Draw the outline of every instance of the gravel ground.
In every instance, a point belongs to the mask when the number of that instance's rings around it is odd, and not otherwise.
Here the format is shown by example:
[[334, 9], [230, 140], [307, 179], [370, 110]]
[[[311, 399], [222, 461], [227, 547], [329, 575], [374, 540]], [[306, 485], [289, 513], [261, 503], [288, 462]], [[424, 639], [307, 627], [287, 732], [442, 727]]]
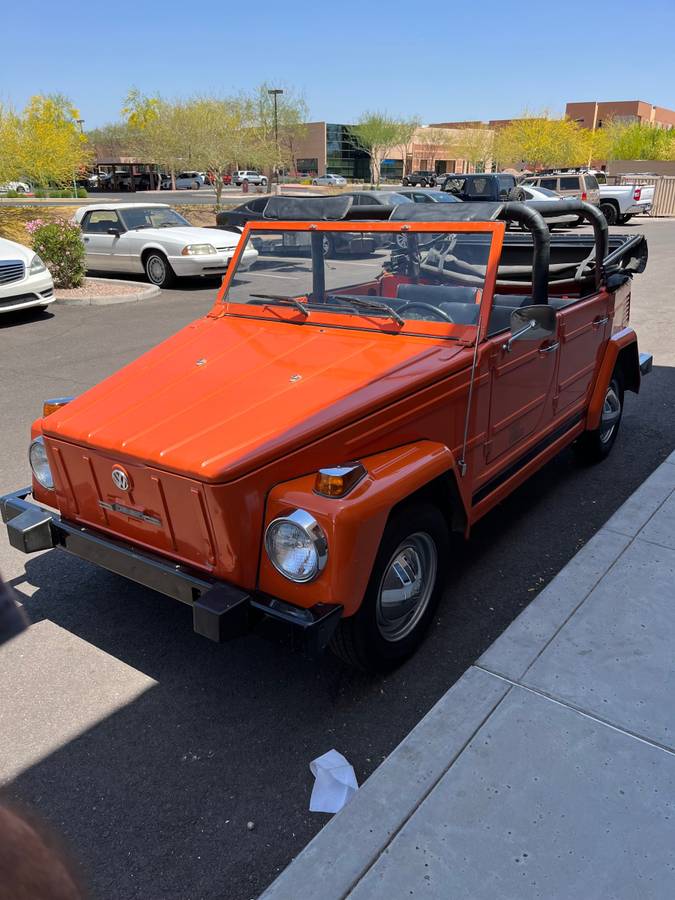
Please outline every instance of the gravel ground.
[[85, 278], [83, 282], [79, 287], [67, 289], [61, 288], [56, 288], [56, 294], [59, 299], [81, 299], [94, 296], [112, 296], [125, 295], [130, 293], [131, 284], [127, 281], [116, 282], [91, 278]]

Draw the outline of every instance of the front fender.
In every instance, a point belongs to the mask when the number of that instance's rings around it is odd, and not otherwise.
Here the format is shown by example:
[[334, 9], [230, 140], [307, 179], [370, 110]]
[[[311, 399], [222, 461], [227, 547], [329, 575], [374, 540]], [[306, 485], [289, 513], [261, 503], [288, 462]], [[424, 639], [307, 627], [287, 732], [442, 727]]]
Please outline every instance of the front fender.
[[403, 446], [359, 460], [366, 469], [367, 475], [344, 498], [328, 498], [314, 492], [315, 473], [276, 485], [268, 496], [265, 520], [265, 530], [273, 519], [299, 508], [311, 513], [326, 533], [328, 544], [328, 560], [325, 568], [318, 578], [308, 584], [297, 584], [288, 580], [275, 569], [262, 548], [258, 586], [261, 591], [302, 607], [307, 607], [319, 602], [343, 604], [345, 617], [357, 611], [364, 595], [387, 520], [392, 508], [440, 476], [456, 472], [455, 459], [447, 447], [436, 442], [424, 441]]
[[619, 366], [622, 374], [624, 389], [639, 392], [641, 378], [637, 338], [635, 331], [631, 328], [625, 328], [611, 336], [606, 348], [591, 397], [587, 417], [586, 430], [595, 430], [599, 425], [606, 391], [615, 369]]

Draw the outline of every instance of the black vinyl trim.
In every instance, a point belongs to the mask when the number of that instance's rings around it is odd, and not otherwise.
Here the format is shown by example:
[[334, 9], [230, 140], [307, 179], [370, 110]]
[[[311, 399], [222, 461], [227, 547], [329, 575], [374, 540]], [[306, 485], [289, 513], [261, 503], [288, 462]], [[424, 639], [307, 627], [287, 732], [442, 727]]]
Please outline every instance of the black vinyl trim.
[[505, 469], [495, 476], [472, 495], [472, 507], [479, 503], [522, 468], [534, 459], [547, 448], [575, 426], [583, 419], [585, 412], [583, 411], [576, 414], [534, 445], [534, 446]]

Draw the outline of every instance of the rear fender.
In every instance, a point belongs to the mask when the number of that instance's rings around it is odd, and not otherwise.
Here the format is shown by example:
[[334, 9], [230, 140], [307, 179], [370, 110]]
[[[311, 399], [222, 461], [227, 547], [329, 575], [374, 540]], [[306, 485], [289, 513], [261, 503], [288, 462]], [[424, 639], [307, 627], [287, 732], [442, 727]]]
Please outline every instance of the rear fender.
[[286, 579], [272, 565], [262, 548], [258, 587], [260, 591], [302, 607], [322, 602], [343, 604], [345, 616], [354, 614], [360, 605], [365, 592], [386, 523], [392, 509], [437, 480], [446, 476], [454, 481], [456, 474], [455, 460], [450, 450], [442, 444], [425, 441], [400, 447], [360, 460], [366, 469], [366, 475], [344, 498], [328, 498], [314, 492], [315, 473], [276, 485], [268, 496], [265, 520], [265, 530], [273, 519], [299, 508], [307, 511], [318, 521], [326, 534], [328, 542], [328, 561], [320, 576], [310, 583], [298, 584]]
[[635, 331], [631, 328], [626, 328], [612, 335], [608, 342], [591, 398], [587, 418], [586, 426], [587, 430], [593, 430], [599, 427], [606, 390], [616, 369], [620, 373], [624, 389], [639, 393], [641, 379], [637, 337]]

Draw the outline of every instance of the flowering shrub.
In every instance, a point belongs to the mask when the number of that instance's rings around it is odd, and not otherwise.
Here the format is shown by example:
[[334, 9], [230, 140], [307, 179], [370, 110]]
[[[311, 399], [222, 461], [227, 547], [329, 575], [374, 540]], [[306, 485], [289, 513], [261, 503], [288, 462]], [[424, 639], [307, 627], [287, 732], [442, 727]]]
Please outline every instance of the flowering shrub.
[[85, 273], [85, 251], [79, 227], [63, 219], [48, 222], [40, 219], [36, 219], [26, 223], [25, 229], [32, 238], [33, 249], [44, 261], [51, 273], [56, 287], [67, 288], [77, 287], [82, 283]]

